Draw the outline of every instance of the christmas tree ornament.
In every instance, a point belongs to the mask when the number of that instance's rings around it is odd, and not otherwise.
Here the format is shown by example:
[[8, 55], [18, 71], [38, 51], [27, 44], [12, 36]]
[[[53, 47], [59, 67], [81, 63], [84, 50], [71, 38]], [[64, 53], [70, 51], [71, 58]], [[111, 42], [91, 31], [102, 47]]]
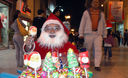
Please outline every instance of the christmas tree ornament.
[[70, 68], [77, 67], [78, 66], [78, 62], [76, 56], [73, 51], [73, 49], [69, 48], [67, 57], [68, 63], [68, 67]]
[[76, 56], [73, 51], [73, 49], [69, 48], [67, 57], [68, 61], [68, 66], [69, 68], [73, 68], [74, 76], [74, 78], [75, 78], [75, 67], [79, 66], [78, 65], [78, 62]]
[[56, 52], [52, 52], [52, 59], [53, 63], [57, 63], [58, 61], [58, 53]]
[[52, 56], [51, 52], [48, 52], [46, 55], [46, 56], [43, 63], [43, 70], [47, 72], [48, 72], [48, 78], [50, 78], [50, 72], [54, 70], [55, 70], [55, 68], [53, 64], [54, 64], [52, 60]]

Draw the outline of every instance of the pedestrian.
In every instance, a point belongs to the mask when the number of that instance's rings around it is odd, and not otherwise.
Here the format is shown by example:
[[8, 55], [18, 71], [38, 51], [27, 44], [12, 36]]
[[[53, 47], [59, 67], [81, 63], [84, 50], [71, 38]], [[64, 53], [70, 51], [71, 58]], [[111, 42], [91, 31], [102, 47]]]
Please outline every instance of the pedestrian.
[[1, 31], [3, 27], [3, 26], [1, 18], [0, 19], [0, 45], [2, 41], [2, 35]]
[[121, 36], [120, 35], [120, 31], [116, 31], [116, 36], [118, 40], [118, 46], [120, 46]]
[[61, 7], [56, 7], [53, 12], [53, 14], [57, 17], [63, 22], [65, 19], [64, 20], [64, 15], [61, 10]]
[[36, 26], [37, 28], [37, 38], [39, 38], [41, 31], [42, 26], [45, 21], [46, 21], [45, 14], [44, 10], [39, 9], [37, 12], [38, 14], [33, 20], [33, 26]]
[[99, 0], [92, 0], [91, 5], [92, 6], [88, 9], [84, 11], [81, 21], [79, 29], [79, 38], [84, 38], [84, 43], [83, 47], [86, 47], [89, 52], [89, 58], [91, 58], [91, 50], [93, 50], [94, 62], [96, 72], [97, 71], [101, 71], [101, 67], [100, 67], [102, 55], [102, 42], [103, 38], [106, 38], [107, 36], [106, 23], [104, 14], [99, 8]]
[[114, 37], [112, 35], [112, 30], [108, 30], [107, 38], [104, 39], [104, 56], [106, 60], [107, 54], [108, 51], [108, 59], [111, 59], [112, 55], [112, 50], [111, 49], [114, 45]]
[[17, 19], [19, 19], [19, 21], [23, 26], [25, 29], [26, 25], [22, 22], [21, 17], [21, 12], [18, 10], [17, 9], [14, 15], [13, 22], [11, 26], [11, 28], [14, 30], [13, 41], [14, 44], [16, 49], [16, 55], [17, 67], [23, 67], [24, 63], [23, 62], [23, 54], [24, 56], [23, 48], [23, 43], [24, 45], [23, 37], [25, 36], [21, 35], [20, 31], [18, 27], [19, 23], [18, 23]]
[[74, 37], [72, 32], [70, 32], [69, 35], [69, 42], [73, 43], [74, 41]]
[[124, 46], [128, 46], [128, 33], [127, 28], [124, 33]]
[[53, 14], [61, 20], [60, 18], [61, 14], [61, 12], [59, 8], [55, 8], [55, 11], [54, 9]]

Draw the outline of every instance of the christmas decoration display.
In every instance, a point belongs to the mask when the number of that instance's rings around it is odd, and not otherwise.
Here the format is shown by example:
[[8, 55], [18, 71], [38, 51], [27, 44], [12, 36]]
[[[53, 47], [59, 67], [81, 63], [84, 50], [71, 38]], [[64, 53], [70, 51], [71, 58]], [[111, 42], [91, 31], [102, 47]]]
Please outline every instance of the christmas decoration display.
[[52, 59], [53, 63], [57, 63], [58, 59], [58, 53], [56, 52], [52, 52]]
[[[23, 47], [24, 47], [24, 51], [26, 55], [24, 55], [24, 63], [27, 67], [28, 68], [24, 70], [19, 77], [20, 78], [86, 78], [91, 77], [89, 70], [87, 71], [83, 69], [87, 68], [85, 66], [81, 67], [77, 58], [79, 53], [76, 47], [69, 42], [68, 39], [69, 32], [68, 30], [63, 24], [54, 14], [50, 14], [50, 15], [46, 21], [43, 25], [41, 31], [42, 29], [42, 32], [40, 36], [37, 40], [38, 41], [34, 41], [34, 36], [36, 35], [36, 31], [37, 31], [34, 27], [30, 27], [29, 34], [28, 38], [27, 38], [25, 43]], [[51, 33], [54, 29], [56, 32], [51, 34]], [[32, 51], [34, 51], [39, 51], [36, 53]], [[41, 62], [40, 58], [41, 60], [42, 58], [42, 64]], [[86, 63], [85, 61], [81, 61], [85, 63]], [[57, 32], [56, 30], [57, 28]], [[40, 57], [41, 55], [41, 59]]]
[[[35, 43], [33, 41], [32, 39], [30, 43], [32, 44], [28, 46], [31, 47], [31, 50], [25, 51], [23, 48], [24, 54], [24, 65], [27, 66], [28, 66], [28, 58], [30, 54], [34, 49], [35, 47]], [[29, 36], [32, 36], [33, 40], [36, 35], [37, 33], [37, 28], [34, 26], [30, 26], [29, 29]], [[24, 43], [23, 47], [27, 45], [27, 46], [29, 45]]]
[[85, 50], [87, 49], [82, 48], [84, 49], [80, 49], [82, 50], [80, 54], [79, 52], [79, 55], [80, 67], [84, 69], [85, 70], [86, 78], [88, 78], [88, 71], [87, 73], [89, 66], [90, 62], [88, 56], [88, 51]]
[[46, 56], [43, 63], [43, 70], [46, 71], [51, 71], [55, 70], [55, 66], [53, 65], [51, 52], [48, 52], [46, 55]]
[[79, 53], [79, 57], [80, 65], [81, 68], [89, 68], [90, 61], [89, 60], [88, 55], [88, 51], [83, 52]]
[[[71, 48], [68, 50], [67, 57], [68, 65], [63, 66], [63, 68], [59, 68], [61, 67], [61, 61], [63, 61], [62, 59], [60, 62], [58, 55], [58, 53], [56, 52], [48, 52], [45, 57], [44, 62], [43, 60], [42, 66], [40, 66], [41, 64], [40, 62], [38, 65], [37, 58], [39, 62], [40, 61], [39, 58], [36, 57], [39, 55], [33, 55], [36, 53], [31, 53], [28, 58], [29, 58], [28, 63], [26, 63], [28, 66], [28, 68], [22, 72], [22, 74], [18, 77], [21, 78], [92, 78], [92, 74], [93, 75], [91, 71], [83, 69], [87, 67], [88, 70], [89, 66], [87, 64], [90, 64], [89, 63], [89, 59], [88, 61], [85, 57], [89, 58], [88, 57], [87, 52], [81, 52], [79, 55], [79, 57], [80, 67], [78, 61], [77, 62], [77, 58], [75, 54]], [[29, 62], [29, 60], [34, 60], [33, 61], [35, 60], [37, 62], [37, 66], [33, 63]], [[35, 70], [33, 69], [37, 68], [35, 73]], [[83, 63], [88, 63], [86, 64], [85, 64]], [[38, 74], [35, 74], [36, 72]], [[34, 65], [29, 65], [32, 64]], [[31, 59], [30, 58], [31, 55]]]
[[43, 70], [47, 72], [48, 72], [48, 78], [50, 78], [50, 72], [54, 70], [55, 70], [55, 66], [53, 65], [52, 56], [51, 52], [48, 52], [46, 55], [46, 56], [43, 63]]
[[[21, 78], [32, 78], [30, 77], [39, 78], [40, 77], [39, 72], [36, 71], [39, 70], [41, 65], [41, 57], [39, 53], [34, 51], [29, 54], [25, 54], [24, 57], [24, 63], [26, 67], [27, 65], [27, 69], [23, 71], [20, 77]], [[41, 72], [41, 71], [40, 70], [40, 72]]]
[[68, 66], [69, 68], [73, 68], [74, 74], [74, 78], [75, 78], [75, 67], [79, 66], [78, 65], [78, 62], [76, 56], [71, 48], [69, 48], [67, 57], [68, 61]]
[[29, 35], [34, 36], [32, 37], [36, 36], [37, 32], [37, 28], [34, 26], [30, 26], [29, 29]]
[[40, 67], [41, 65], [41, 57], [39, 53], [37, 52], [33, 52], [29, 54], [28, 59], [28, 66], [34, 69], [36, 69]]
[[68, 61], [68, 67], [70, 68], [77, 67], [78, 66], [78, 62], [76, 56], [71, 48], [69, 48], [67, 57]]
[[19, 78], [42, 78], [40, 77], [47, 78], [43, 76], [42, 76], [44, 72], [45, 71], [39, 70], [38, 69], [36, 77], [35, 77], [35, 73], [34, 69], [33, 69], [29, 67], [27, 69], [23, 71], [19, 77]]

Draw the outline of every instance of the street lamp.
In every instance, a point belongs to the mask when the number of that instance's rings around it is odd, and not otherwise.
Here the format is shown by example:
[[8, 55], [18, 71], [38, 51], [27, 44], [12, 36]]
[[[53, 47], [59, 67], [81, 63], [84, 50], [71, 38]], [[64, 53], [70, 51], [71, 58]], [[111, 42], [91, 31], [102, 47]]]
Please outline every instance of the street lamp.
[[101, 8], [102, 7], [105, 5], [101, 4]]
[[66, 19], [70, 19], [72, 17], [70, 15], [66, 15], [65, 18]]

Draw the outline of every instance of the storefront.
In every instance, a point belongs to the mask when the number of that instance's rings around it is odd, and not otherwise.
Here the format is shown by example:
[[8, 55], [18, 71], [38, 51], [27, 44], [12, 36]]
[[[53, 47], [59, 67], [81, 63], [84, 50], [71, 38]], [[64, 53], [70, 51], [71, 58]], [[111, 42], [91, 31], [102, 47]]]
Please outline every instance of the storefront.
[[[12, 24], [13, 14], [14, 14], [16, 9], [15, 10], [16, 4], [16, 0], [0, 0], [0, 15], [1, 21], [0, 22], [2, 23], [2, 27], [0, 31], [0, 40], [1, 38], [0, 45], [0, 50], [3, 49], [5, 49], [9, 47], [10, 43], [11, 40], [12, 42], [12, 37], [10, 35], [10, 25]], [[13, 35], [12, 32], [11, 34]]]
[[1, 28], [0, 29], [0, 35], [1, 33], [0, 38], [0, 47], [8, 47], [8, 35], [9, 21], [9, 10], [8, 6], [2, 3], [0, 3], [0, 17], [1, 21], [0, 21], [2, 24]]

